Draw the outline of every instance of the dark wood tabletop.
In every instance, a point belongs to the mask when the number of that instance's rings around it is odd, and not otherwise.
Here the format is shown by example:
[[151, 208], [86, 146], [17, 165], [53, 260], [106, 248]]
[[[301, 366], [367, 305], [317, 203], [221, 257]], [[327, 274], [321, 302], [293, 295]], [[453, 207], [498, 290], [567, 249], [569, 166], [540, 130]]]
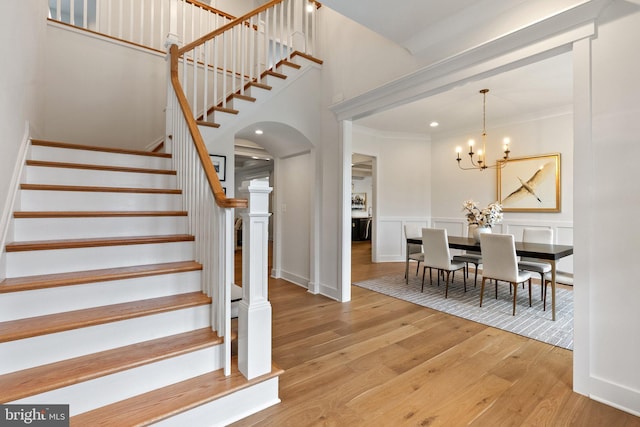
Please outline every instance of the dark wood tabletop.
[[[569, 245], [545, 244], [520, 242], [516, 241], [515, 243], [517, 255], [527, 257], [549, 260], [558, 260], [562, 258], [573, 254], [573, 246]], [[475, 251], [480, 251], [480, 244], [476, 242], [473, 238], [468, 238], [456, 236], [448, 236], [449, 247], [455, 249]], [[422, 244], [422, 237], [407, 238], [407, 243]]]

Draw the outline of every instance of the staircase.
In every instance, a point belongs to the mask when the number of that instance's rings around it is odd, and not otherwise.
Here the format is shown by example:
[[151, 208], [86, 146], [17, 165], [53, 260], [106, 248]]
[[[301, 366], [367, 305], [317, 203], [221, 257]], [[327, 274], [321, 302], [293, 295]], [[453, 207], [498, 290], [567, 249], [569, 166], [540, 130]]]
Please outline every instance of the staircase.
[[194, 236], [187, 233], [187, 212], [182, 209], [182, 191], [176, 186], [176, 173], [170, 169], [171, 155], [102, 148], [33, 140], [25, 167], [3, 261], [7, 277], [0, 282], [0, 402], [24, 404], [70, 404], [71, 425], [84, 426], [104, 425], [123, 426], [156, 423], [163, 425], [218, 425], [231, 422], [277, 402], [260, 396], [274, 396], [264, 390], [277, 389], [278, 369], [250, 381], [240, 374], [233, 358], [230, 376], [223, 375], [223, 340], [211, 327], [211, 299], [201, 291], [202, 265], [195, 261]]

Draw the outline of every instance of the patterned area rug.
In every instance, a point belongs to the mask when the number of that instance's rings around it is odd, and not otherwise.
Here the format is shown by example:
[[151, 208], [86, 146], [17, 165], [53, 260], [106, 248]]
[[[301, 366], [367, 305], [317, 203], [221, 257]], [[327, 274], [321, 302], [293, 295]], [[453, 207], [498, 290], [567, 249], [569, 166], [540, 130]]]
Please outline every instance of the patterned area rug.
[[467, 293], [464, 292], [461, 273], [456, 274], [454, 284], [449, 283], [448, 299], [444, 297], [444, 280], [438, 288], [434, 270], [434, 285], [430, 286], [428, 275], [425, 279], [424, 292], [421, 292], [421, 276], [410, 275], [409, 284], [405, 283], [403, 276], [387, 276], [354, 284], [354, 285], [429, 308], [474, 321], [567, 349], [573, 350], [573, 292], [565, 289], [556, 289], [556, 321], [551, 321], [551, 288], [548, 286], [547, 311], [543, 311], [543, 304], [540, 297], [540, 286], [532, 284], [532, 307], [528, 307], [528, 289], [520, 286], [517, 294], [516, 315], [512, 317], [513, 299], [509, 292], [509, 285], [500, 281], [498, 287], [498, 298], [495, 300], [495, 285], [487, 283], [482, 307], [479, 307], [481, 276], [478, 276], [477, 288], [474, 288], [472, 274], [467, 281]]

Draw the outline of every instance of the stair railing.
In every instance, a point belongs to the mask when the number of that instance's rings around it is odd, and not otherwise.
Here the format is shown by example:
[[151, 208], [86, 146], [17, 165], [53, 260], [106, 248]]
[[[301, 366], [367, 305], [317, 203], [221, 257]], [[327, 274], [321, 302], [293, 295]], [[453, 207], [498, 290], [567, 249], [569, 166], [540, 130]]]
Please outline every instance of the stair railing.
[[79, 1], [56, 0], [50, 2], [49, 19], [111, 37], [120, 40], [164, 52], [166, 35], [171, 31], [174, 35], [185, 43], [190, 42], [235, 19], [235, 17], [196, 0], [83, 0]]
[[310, 55], [314, 55], [316, 31], [316, 10], [320, 3], [303, 0], [274, 0], [253, 11], [184, 46], [176, 51], [180, 63], [179, 78], [194, 115], [207, 122], [211, 113], [218, 108], [227, 108], [227, 104], [233, 94], [243, 95], [251, 82], [261, 83], [267, 71], [275, 68], [281, 60], [290, 60], [295, 50]]
[[[231, 208], [249, 208], [247, 200], [227, 198], [211, 160], [195, 118], [201, 116], [206, 120], [211, 107], [226, 107], [227, 97], [235, 93], [243, 94], [248, 83], [262, 81], [267, 70], [274, 68], [279, 61], [290, 58], [296, 46], [295, 34], [304, 35], [304, 54], [313, 55], [315, 20], [303, 14], [315, 14], [315, 4], [304, 0], [274, 0], [181, 48], [169, 37], [170, 77], [167, 99], [167, 150], [173, 153], [173, 161], [178, 177], [178, 184], [183, 191], [185, 208], [189, 213], [190, 233], [196, 237], [196, 259], [203, 264], [202, 290], [212, 298], [212, 328], [225, 338], [223, 361], [225, 374], [230, 375], [231, 357], [230, 337], [231, 329], [230, 289], [234, 264], [233, 220]], [[271, 366], [270, 353], [251, 357], [241, 347], [239, 359], [252, 366]], [[263, 245], [258, 251], [267, 254], [267, 244], [265, 240], [245, 241], [243, 246]], [[244, 375], [253, 376], [265, 369], [248, 367]], [[251, 290], [252, 282], [244, 281], [243, 296]]]

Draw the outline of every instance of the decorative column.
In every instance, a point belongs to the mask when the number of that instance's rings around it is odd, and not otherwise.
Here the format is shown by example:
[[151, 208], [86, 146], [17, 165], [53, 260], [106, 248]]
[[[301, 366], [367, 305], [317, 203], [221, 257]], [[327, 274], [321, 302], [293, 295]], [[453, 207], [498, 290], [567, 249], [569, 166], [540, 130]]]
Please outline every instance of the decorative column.
[[271, 306], [268, 300], [268, 226], [270, 214], [268, 210], [269, 202], [269, 195], [272, 190], [267, 181], [259, 180], [252, 180], [247, 189], [249, 193], [249, 204], [248, 213], [243, 214], [243, 244], [242, 248], [243, 262], [243, 300], [239, 303], [238, 320], [238, 363], [240, 372], [249, 379], [271, 372], [272, 335], [271, 331], [272, 321], [272, 315]]

